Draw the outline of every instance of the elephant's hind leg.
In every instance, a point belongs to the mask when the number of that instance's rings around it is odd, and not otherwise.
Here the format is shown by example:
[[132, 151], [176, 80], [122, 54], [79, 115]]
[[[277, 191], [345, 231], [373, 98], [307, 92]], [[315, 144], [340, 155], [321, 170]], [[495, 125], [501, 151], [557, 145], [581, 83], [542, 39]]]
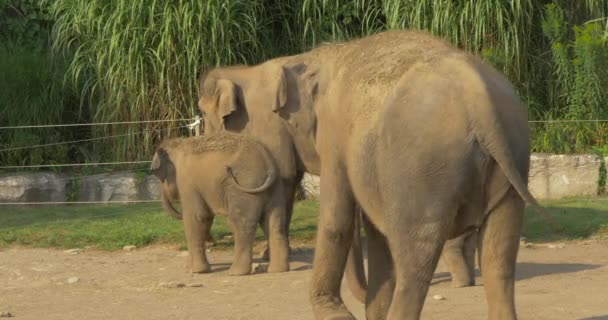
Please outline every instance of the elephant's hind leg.
[[268, 272], [284, 272], [289, 271], [289, 245], [285, 225], [286, 221], [285, 216], [285, 206], [277, 203], [277, 205], [273, 206], [268, 212], [265, 221], [267, 225], [266, 229], [268, 230], [270, 263], [269, 265]]
[[255, 240], [255, 234], [262, 212], [261, 206], [255, 201], [247, 201], [251, 199], [241, 199], [235, 198], [228, 207], [228, 218], [234, 234], [234, 257], [228, 274], [233, 276], [238, 275], [246, 275], [251, 273], [251, 264], [253, 260], [253, 243]]
[[366, 318], [369, 320], [381, 320], [386, 319], [393, 295], [395, 286], [395, 280], [393, 266], [393, 262], [386, 238], [364, 217], [364, 224], [367, 237], [368, 247], [368, 288], [366, 298]]
[[[435, 208], [431, 208], [422, 203], [419, 207], [407, 205], [410, 207], [387, 214], [388, 217], [395, 217], [387, 225], [387, 237], [394, 262], [395, 286], [391, 305], [386, 319], [392, 320], [403, 319], [414, 320], [419, 319], [433, 274], [438, 263], [445, 240], [446, 229], [449, 225], [449, 221], [446, 217], [445, 211]], [[410, 226], [405, 231], [403, 226]], [[415, 218], [411, 218], [414, 214]]]
[[489, 320], [517, 320], [514, 298], [514, 279], [517, 253], [519, 248], [519, 239], [523, 221], [524, 211], [524, 202], [512, 188], [493, 211], [489, 213], [479, 235], [481, 260], [485, 290], [489, 308]]

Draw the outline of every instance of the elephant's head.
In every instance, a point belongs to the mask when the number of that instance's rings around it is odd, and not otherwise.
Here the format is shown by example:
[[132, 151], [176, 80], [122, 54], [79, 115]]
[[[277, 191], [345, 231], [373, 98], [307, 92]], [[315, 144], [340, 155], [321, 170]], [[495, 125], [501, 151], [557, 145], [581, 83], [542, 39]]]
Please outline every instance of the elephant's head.
[[[198, 107], [203, 117], [205, 132], [211, 133], [223, 130], [246, 133], [257, 138], [268, 146], [275, 157], [281, 158], [281, 152], [295, 152], [297, 165], [304, 171], [318, 174], [319, 168], [318, 156], [315, 149], [316, 118], [313, 107], [317, 85], [316, 72], [302, 64], [290, 65], [278, 60], [272, 60], [256, 66], [235, 66], [215, 69], [202, 73], [199, 80], [200, 92]], [[283, 150], [286, 145], [289, 151]]]
[[179, 194], [176, 182], [176, 171], [175, 166], [171, 160], [169, 155], [165, 149], [161, 147], [156, 151], [151, 164], [150, 171], [160, 180], [161, 194], [161, 199], [163, 208], [167, 214], [181, 221], [182, 217], [181, 212], [177, 211], [172, 204], [172, 201], [176, 201], [179, 200]]

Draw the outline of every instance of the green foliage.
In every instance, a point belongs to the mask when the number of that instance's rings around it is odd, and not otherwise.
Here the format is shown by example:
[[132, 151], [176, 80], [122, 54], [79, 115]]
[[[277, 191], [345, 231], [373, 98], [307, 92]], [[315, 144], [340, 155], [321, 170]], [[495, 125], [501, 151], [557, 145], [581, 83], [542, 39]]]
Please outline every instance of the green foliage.
[[608, 176], [608, 171], [606, 165], [605, 158], [608, 157], [608, 145], [601, 146], [603, 147], [594, 146], [592, 149], [595, 154], [600, 158], [600, 165], [598, 179], [598, 189], [597, 194], [602, 195], [606, 194], [606, 187]]
[[[0, 126], [16, 126], [30, 124], [50, 124], [74, 122], [78, 119], [78, 101], [68, 87], [63, 87], [62, 82], [67, 66], [65, 61], [58, 59], [47, 52], [41, 51], [36, 52], [27, 47], [16, 47], [8, 48], [0, 46], [0, 104]], [[32, 146], [51, 143], [57, 143], [72, 139], [78, 133], [64, 128], [45, 128], [36, 129], [0, 130], [0, 156], [0, 163], [8, 165], [36, 165], [43, 164], [64, 163], [68, 160], [69, 154], [74, 146], [70, 145], [58, 145], [50, 147], [39, 148], [17, 149], [25, 146]], [[3, 149], [16, 149], [4, 151]]]
[[[565, 10], [556, 4], [550, 4], [545, 7], [545, 13], [542, 23], [542, 30], [544, 34], [550, 41], [552, 57], [549, 63], [549, 70], [550, 74], [545, 81], [551, 108], [544, 113], [545, 118], [572, 120], [608, 119], [608, 93], [605, 89], [608, 85], [608, 44], [607, 31], [605, 22], [591, 21], [580, 26], [571, 26], [567, 19]], [[608, 143], [608, 126], [604, 123], [580, 123], [556, 123], [537, 125], [533, 128], [533, 147], [535, 151], [570, 153], [575, 152], [588, 152], [591, 146], [602, 146]]]
[[45, 45], [48, 40], [48, 34], [52, 25], [51, 17], [49, 13], [49, 6], [48, 2], [37, 0], [0, 0], [0, 44], [19, 46], [25, 46], [33, 50], [38, 50]]

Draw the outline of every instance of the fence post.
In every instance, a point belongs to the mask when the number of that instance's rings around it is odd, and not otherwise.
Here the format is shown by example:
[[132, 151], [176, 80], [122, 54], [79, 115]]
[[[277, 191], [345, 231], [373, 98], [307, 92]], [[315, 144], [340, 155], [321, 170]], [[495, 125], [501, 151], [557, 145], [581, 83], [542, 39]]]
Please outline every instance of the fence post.
[[195, 132], [195, 136], [200, 136], [200, 120], [201, 120], [199, 115], [196, 115], [195, 118], [195, 123], [197, 123], [194, 128]]

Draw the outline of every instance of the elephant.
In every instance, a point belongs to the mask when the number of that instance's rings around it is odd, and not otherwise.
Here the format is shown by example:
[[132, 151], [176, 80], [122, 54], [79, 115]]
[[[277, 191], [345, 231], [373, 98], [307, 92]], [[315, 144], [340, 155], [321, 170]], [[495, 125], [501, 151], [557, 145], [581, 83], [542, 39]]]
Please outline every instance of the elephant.
[[[165, 140], [160, 143], [155, 152], [150, 169], [153, 174], [159, 178], [161, 186], [161, 201], [166, 212], [178, 219], [182, 219], [190, 257], [190, 272], [195, 273], [204, 273], [212, 271], [206, 255], [205, 240], [209, 239], [210, 230], [215, 214], [227, 216], [235, 237], [234, 260], [229, 271], [229, 275], [244, 275], [252, 273], [252, 251], [257, 225], [261, 224], [269, 240], [270, 258], [268, 272], [289, 272], [287, 235], [285, 233], [285, 197], [282, 183], [278, 176], [276, 166], [267, 149], [253, 138], [232, 133], [220, 133], [211, 135]], [[172, 201], [180, 200], [182, 209], [181, 213], [173, 207]]]
[[499, 72], [472, 55], [424, 31], [392, 30], [344, 42], [323, 45], [300, 54], [275, 58], [252, 66], [220, 67], [209, 70], [201, 76], [198, 106], [207, 129], [248, 133], [255, 137], [274, 135], [292, 143], [298, 169], [321, 177], [320, 209], [309, 297], [316, 319], [354, 319], [340, 298], [340, 286], [355, 233], [356, 208], [360, 206], [368, 244], [368, 280], [365, 297], [367, 319], [419, 319], [433, 274], [446, 241], [476, 230], [489, 319], [517, 319], [514, 297], [514, 275], [525, 204], [539, 206], [527, 187], [529, 164], [529, 132], [526, 113], [511, 83]]
[[[249, 113], [243, 113], [237, 118], [233, 116], [229, 126], [225, 128], [223, 118], [228, 116], [230, 109], [234, 102], [226, 99], [232, 99], [235, 97], [227, 97], [223, 96], [222, 101], [218, 101], [223, 107], [217, 110], [215, 114], [217, 121], [204, 120], [206, 115], [204, 110], [198, 108], [198, 112], [203, 119], [203, 134], [214, 133], [220, 131], [230, 131], [249, 135], [256, 138], [259, 142], [263, 143], [273, 157], [278, 168], [278, 175], [284, 187], [287, 207], [286, 208], [286, 233], [289, 237], [289, 227], [292, 218], [296, 192], [303, 178], [304, 172], [301, 162], [297, 157], [294, 147], [295, 143], [292, 139], [292, 135], [287, 132], [285, 127], [274, 121], [266, 122], [266, 127], [256, 127], [244, 126], [249, 119], [256, 119], [256, 121], [264, 121], [257, 118], [261, 113], [253, 111]], [[230, 84], [226, 82], [220, 81], [217, 90], [223, 90], [223, 86], [229, 86]], [[205, 79], [207, 75], [203, 67], [199, 75], [199, 80]], [[228, 67], [235, 71], [245, 66], [238, 65]], [[267, 247], [262, 255], [263, 259], [268, 259], [268, 248]], [[216, 93], [211, 93], [218, 98]], [[199, 86], [203, 86], [201, 81]]]

